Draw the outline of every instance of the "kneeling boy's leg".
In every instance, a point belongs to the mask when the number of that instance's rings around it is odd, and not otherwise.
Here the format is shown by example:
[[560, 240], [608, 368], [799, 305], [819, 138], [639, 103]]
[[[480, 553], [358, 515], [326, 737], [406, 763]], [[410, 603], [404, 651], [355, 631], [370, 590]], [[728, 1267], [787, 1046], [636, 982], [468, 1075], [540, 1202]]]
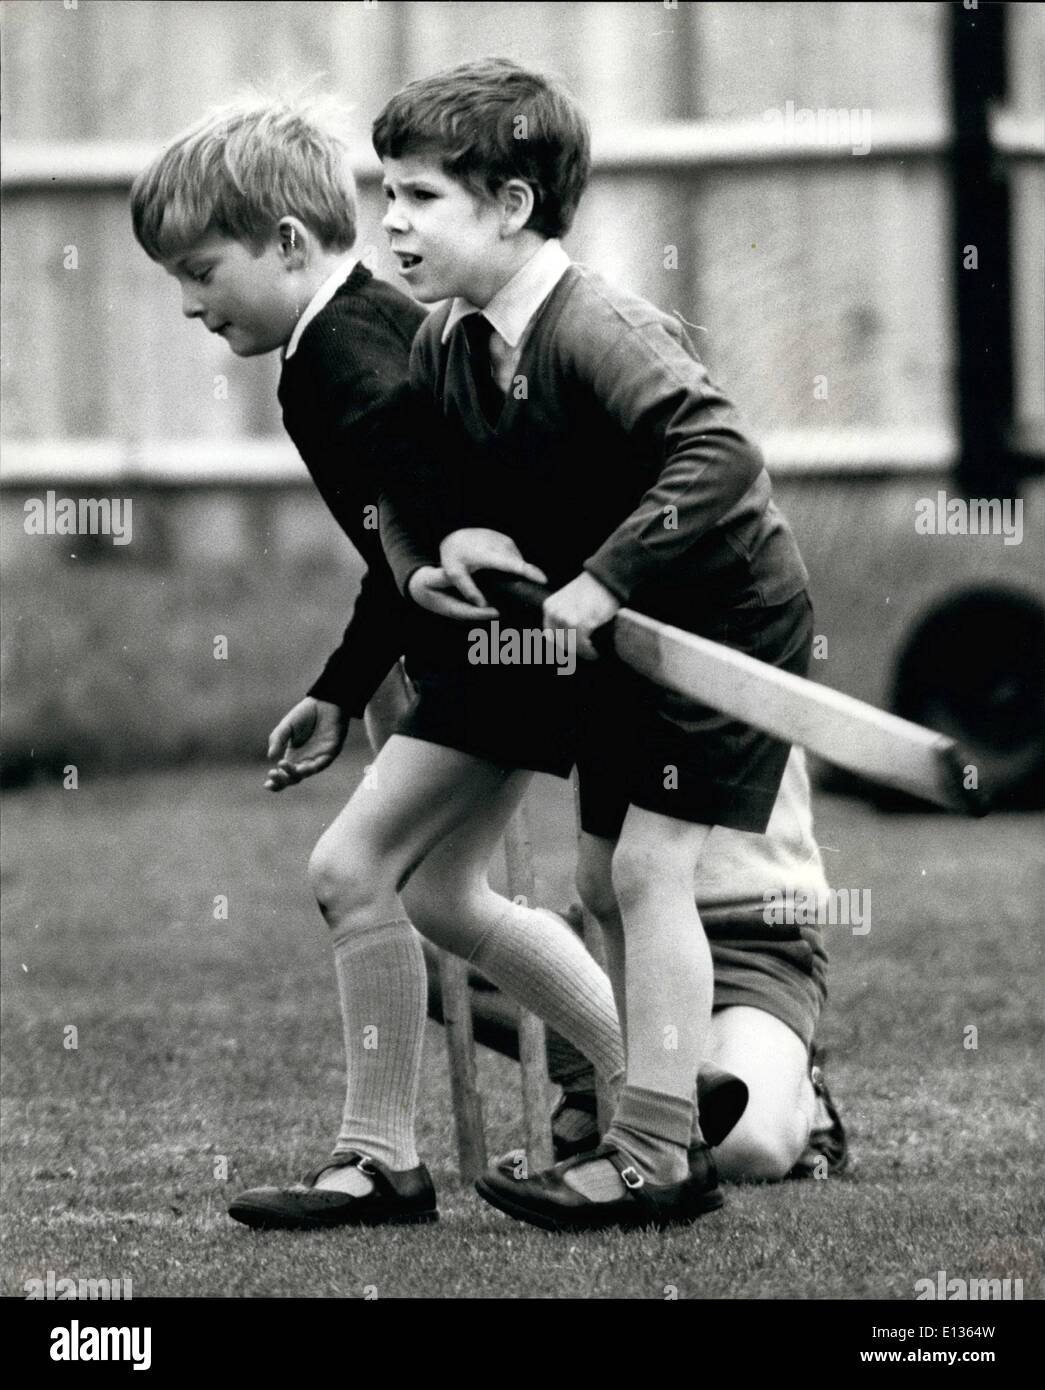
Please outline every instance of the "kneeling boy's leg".
[[732, 1181], [781, 1179], [787, 1176], [806, 1146], [815, 1110], [815, 1098], [810, 1078], [807, 1046], [791, 1028], [768, 1012], [747, 1005], [720, 1009], [713, 1015], [709, 1044], [710, 1060], [740, 1077], [748, 1085], [749, 1103], [740, 1121], [715, 1152], [720, 1176]]

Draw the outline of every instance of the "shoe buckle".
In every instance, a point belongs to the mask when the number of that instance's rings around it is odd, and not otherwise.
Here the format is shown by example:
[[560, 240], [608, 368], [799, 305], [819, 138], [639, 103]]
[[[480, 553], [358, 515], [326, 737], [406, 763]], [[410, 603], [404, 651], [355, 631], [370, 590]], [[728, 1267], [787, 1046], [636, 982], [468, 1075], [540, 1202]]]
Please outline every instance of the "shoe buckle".
[[629, 1165], [620, 1170], [620, 1175], [626, 1187], [631, 1190], [637, 1190], [644, 1186], [645, 1182], [644, 1178], [633, 1165]]
[[376, 1176], [376, 1171], [371, 1165], [371, 1160], [366, 1156], [361, 1156], [355, 1166], [359, 1172], [369, 1176]]

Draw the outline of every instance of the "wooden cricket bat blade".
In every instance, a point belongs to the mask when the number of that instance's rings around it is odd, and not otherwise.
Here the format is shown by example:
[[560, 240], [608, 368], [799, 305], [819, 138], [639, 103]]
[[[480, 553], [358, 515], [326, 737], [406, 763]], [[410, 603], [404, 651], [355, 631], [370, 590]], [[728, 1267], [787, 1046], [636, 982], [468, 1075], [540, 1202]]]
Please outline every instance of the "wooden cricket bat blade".
[[[593, 634], [593, 641], [600, 652], [618, 659], [652, 681], [720, 711], [784, 741], [801, 746], [833, 764], [936, 805], [968, 815], [983, 816], [990, 809], [987, 795], [967, 784], [969, 760], [962, 757], [954, 740], [815, 682], [784, 671], [731, 648], [628, 609], [621, 609], [610, 624]], [[474, 576], [487, 598], [515, 621], [541, 624], [543, 603], [549, 591], [539, 584], [497, 571], [481, 571]]]
[[778, 738], [794, 743], [841, 767], [947, 809], [974, 816], [987, 814], [988, 800], [979, 790], [966, 785], [971, 779], [954, 740], [823, 685], [782, 670], [733, 649], [624, 608], [615, 617], [609, 635], [614, 652], [622, 662], [658, 684], [710, 706]]

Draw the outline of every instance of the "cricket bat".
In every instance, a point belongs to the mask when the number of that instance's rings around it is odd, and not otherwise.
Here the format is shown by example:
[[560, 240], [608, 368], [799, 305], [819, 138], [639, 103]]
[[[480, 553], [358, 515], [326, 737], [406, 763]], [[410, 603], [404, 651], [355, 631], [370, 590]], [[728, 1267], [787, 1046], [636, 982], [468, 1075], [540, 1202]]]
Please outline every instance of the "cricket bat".
[[[623, 607], [595, 637], [596, 646], [655, 683], [725, 713], [779, 739], [798, 745], [837, 766], [941, 807], [967, 815], [982, 816], [990, 809], [986, 795], [970, 783], [977, 780], [953, 739], [810, 680], [782, 670], [736, 650]], [[527, 616], [533, 625], [540, 625], [542, 604], [549, 591], [530, 581], [493, 571], [483, 571], [474, 577], [490, 603]]]

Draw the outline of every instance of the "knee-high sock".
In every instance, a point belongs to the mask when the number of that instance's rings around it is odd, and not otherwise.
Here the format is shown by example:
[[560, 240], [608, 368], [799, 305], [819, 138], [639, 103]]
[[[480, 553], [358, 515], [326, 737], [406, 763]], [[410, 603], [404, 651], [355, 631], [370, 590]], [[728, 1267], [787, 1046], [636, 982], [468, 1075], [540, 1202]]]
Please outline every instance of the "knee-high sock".
[[415, 1116], [426, 1011], [427, 979], [419, 936], [405, 917], [363, 928], [334, 933], [334, 953], [346, 1051], [347, 1085], [342, 1124], [337, 1143], [337, 1151], [359, 1150], [397, 1170], [413, 1169], [419, 1161], [415, 1145]]
[[468, 959], [495, 984], [579, 1048], [614, 1090], [623, 1079], [624, 1053], [613, 993], [609, 980], [582, 943], [561, 919], [553, 913], [509, 903], [494, 925], [487, 927]]

